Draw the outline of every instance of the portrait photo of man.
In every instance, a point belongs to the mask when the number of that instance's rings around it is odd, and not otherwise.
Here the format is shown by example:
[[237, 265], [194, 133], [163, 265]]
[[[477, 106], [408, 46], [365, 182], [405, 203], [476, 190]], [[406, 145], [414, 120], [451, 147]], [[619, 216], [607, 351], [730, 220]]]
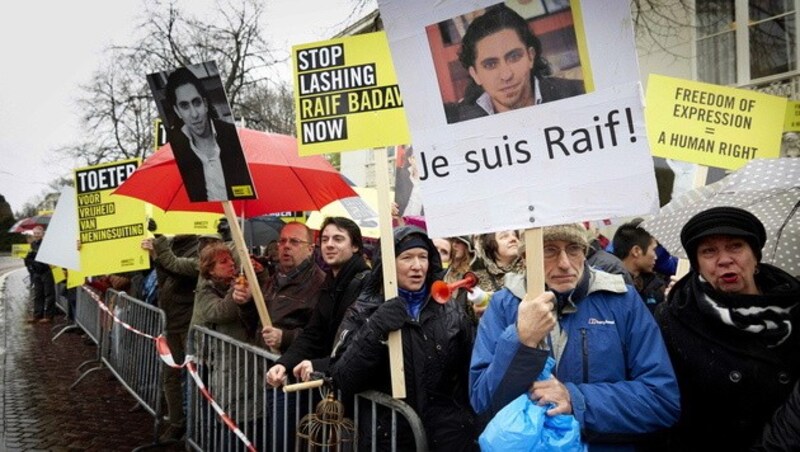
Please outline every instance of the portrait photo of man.
[[[452, 60], [447, 64], [436, 64], [447, 122], [451, 124], [584, 94], [586, 90], [581, 72], [571, 15], [567, 2], [562, 10], [542, 15], [538, 20], [541, 28], [549, 30], [550, 40], [559, 47], [551, 52], [559, 57], [560, 63], [557, 68], [548, 60], [542, 41], [532, 29], [538, 22], [524, 18], [507, 3], [524, 3], [517, 0], [498, 4], [436, 25], [436, 29], [428, 30], [428, 37], [441, 35], [442, 44], [431, 40], [430, 44], [435, 58], [453, 54], [451, 48], [460, 40], [456, 54], [459, 67]], [[569, 18], [555, 20], [556, 15]], [[568, 74], [578, 78], [563, 77]]]
[[[174, 155], [190, 201], [197, 202], [251, 199], [256, 197], [246, 160], [222, 85], [222, 81], [214, 61], [178, 68], [170, 72], [161, 72], [148, 75], [148, 82], [159, 107], [159, 111], [167, 131], [167, 138]], [[230, 121], [222, 119], [218, 113], [219, 106], [231, 117]]]

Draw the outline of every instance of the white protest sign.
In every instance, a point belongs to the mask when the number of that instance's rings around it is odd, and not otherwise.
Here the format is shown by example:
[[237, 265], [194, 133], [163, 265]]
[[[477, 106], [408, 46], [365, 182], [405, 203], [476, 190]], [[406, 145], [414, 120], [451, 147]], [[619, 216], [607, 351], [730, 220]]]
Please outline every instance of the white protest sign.
[[[448, 0], [432, 3], [421, 0], [378, 0], [388, 36], [419, 168], [427, 226], [431, 236], [450, 236], [510, 229], [521, 229], [580, 221], [639, 215], [658, 210], [658, 196], [644, 122], [643, 105], [629, 6], [627, 1], [595, 2], [572, 1], [545, 12], [539, 2], [509, 1], [496, 8], [497, 2]], [[484, 26], [479, 18], [490, 13], [521, 17], [539, 42], [523, 46], [521, 34], [474, 31]], [[465, 46], [475, 50], [472, 64], [458, 62]], [[551, 63], [551, 76], [541, 72], [538, 57], [543, 55]], [[529, 61], [527, 70], [520, 72], [516, 63]], [[526, 101], [524, 85], [530, 86]]]
[[43, 262], [72, 270], [80, 270], [80, 255], [77, 247], [78, 231], [78, 223], [75, 188], [67, 186], [62, 189], [53, 214], [37, 254], [37, 260]]

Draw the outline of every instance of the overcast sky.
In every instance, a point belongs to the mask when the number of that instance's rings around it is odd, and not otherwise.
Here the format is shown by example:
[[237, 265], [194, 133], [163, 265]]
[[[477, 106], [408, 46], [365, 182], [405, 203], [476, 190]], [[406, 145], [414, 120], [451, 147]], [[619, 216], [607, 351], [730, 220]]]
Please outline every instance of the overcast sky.
[[[142, 0], [81, 0], [71, 1], [46, 0], [8, 3], [0, 17], [0, 54], [3, 70], [0, 82], [0, 191], [15, 213], [44, 193], [49, 182], [60, 176], [70, 176], [75, 162], [59, 160], [51, 150], [77, 142], [80, 134], [79, 113], [75, 105], [79, 85], [87, 82], [100, 63], [102, 50], [111, 44], [122, 44], [130, 42], [134, 25], [139, 22]], [[264, 19], [265, 39], [288, 56], [292, 45], [327, 39], [338, 31], [348, 18], [353, 0], [266, 0]], [[181, 0], [182, 6], [200, 15], [210, 12], [211, 0]]]

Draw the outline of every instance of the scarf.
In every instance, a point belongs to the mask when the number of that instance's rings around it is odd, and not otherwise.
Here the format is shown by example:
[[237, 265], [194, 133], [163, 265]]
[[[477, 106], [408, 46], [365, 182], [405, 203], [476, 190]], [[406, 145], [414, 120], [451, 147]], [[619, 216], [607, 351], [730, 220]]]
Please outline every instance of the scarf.
[[[701, 313], [718, 320], [724, 324], [759, 337], [770, 347], [775, 347], [782, 344], [793, 332], [792, 311], [798, 305], [797, 292], [780, 287], [768, 293], [755, 295], [724, 293], [715, 290], [699, 273], [695, 273], [690, 281], [690, 287]], [[759, 287], [763, 286], [756, 281]]]
[[286, 273], [278, 272], [275, 280], [277, 289], [282, 288], [290, 283], [300, 274], [308, 269], [312, 264], [311, 260], [312, 259], [308, 258], [301, 262], [298, 266]]
[[398, 287], [398, 293], [406, 302], [409, 315], [415, 320], [417, 320], [422, 306], [424, 302], [428, 297], [428, 290], [426, 285], [420, 291], [409, 291]]

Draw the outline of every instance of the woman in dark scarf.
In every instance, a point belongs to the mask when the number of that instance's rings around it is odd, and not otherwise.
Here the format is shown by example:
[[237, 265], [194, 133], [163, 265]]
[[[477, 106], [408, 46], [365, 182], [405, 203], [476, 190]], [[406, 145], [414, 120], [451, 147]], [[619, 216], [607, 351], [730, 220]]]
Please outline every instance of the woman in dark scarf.
[[761, 262], [761, 250], [766, 240], [765, 227], [755, 216], [745, 210], [729, 207], [715, 207], [697, 214], [686, 223], [681, 232], [681, 242], [691, 263], [691, 270], [671, 290], [667, 301], [658, 307], [655, 315], [661, 329], [678, 379], [681, 395], [681, 418], [664, 444], [669, 450], [747, 450], [759, 436], [766, 422], [775, 410], [787, 397], [800, 374], [800, 308], [800, 281], [778, 268]]
[[[357, 301], [350, 307], [339, 329], [331, 360], [330, 372], [337, 387], [343, 391], [346, 400], [356, 393], [371, 389], [391, 394], [391, 384], [387, 338], [390, 332], [401, 329], [406, 392], [405, 402], [415, 410], [425, 427], [429, 450], [477, 451], [477, 429], [468, 398], [467, 379], [474, 335], [473, 326], [463, 309], [453, 303], [438, 304], [430, 296], [432, 282], [441, 278], [443, 272], [438, 251], [423, 230], [413, 226], [404, 226], [394, 229], [394, 244], [398, 297], [387, 300], [383, 293], [382, 257], [377, 257], [370, 277]], [[388, 438], [392, 423], [391, 414], [378, 412], [376, 422], [378, 426], [377, 450], [389, 450]], [[409, 427], [402, 420], [398, 423], [397, 450], [408, 450], [416, 446]], [[371, 441], [370, 434], [360, 436], [361, 440]], [[360, 414], [369, 417], [372, 411], [365, 409]], [[362, 425], [371, 425], [369, 419], [362, 419]], [[372, 444], [360, 444], [366, 448]]]

